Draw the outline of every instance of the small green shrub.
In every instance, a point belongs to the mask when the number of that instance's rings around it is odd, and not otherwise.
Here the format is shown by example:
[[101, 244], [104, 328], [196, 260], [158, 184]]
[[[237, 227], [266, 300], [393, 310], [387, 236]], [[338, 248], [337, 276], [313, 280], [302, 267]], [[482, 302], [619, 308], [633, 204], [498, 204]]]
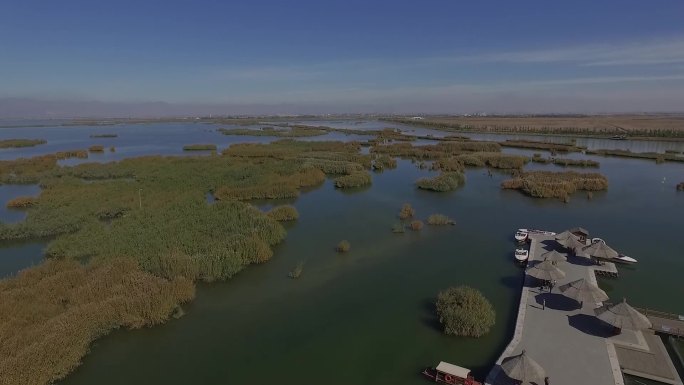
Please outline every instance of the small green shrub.
[[403, 220], [405, 220], [411, 218], [415, 215], [415, 211], [409, 203], [404, 203], [399, 213], [399, 218]]
[[351, 246], [349, 241], [345, 240], [343, 240], [339, 242], [335, 249], [337, 252], [344, 253], [350, 251]]
[[409, 226], [411, 230], [415, 231], [419, 231], [423, 229], [424, 225], [425, 224], [421, 221], [419, 220], [415, 220], [411, 222]]
[[467, 286], [460, 286], [456, 287], [451, 287], [439, 293], [436, 303], [436, 308], [440, 323], [444, 326], [444, 333], [448, 335], [479, 337], [487, 334], [495, 322], [495, 311], [490, 303], [479, 291]]

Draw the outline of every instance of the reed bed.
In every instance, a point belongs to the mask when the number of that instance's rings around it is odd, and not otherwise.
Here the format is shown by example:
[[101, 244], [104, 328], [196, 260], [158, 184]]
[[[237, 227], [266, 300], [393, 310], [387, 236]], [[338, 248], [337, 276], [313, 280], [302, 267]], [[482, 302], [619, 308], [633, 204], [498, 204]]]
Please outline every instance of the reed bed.
[[15, 277], [0, 281], [0, 347], [0, 378], [3, 384], [24, 385], [45, 385], [61, 379], [78, 366], [94, 340], [120, 327], [134, 329], [151, 326], [165, 322], [179, 305], [192, 299], [195, 294], [194, 285], [190, 280], [180, 277], [168, 280], [154, 276], [139, 269], [136, 263], [129, 259], [113, 259], [83, 265], [75, 260], [53, 260], [23, 271]]
[[587, 150], [586, 153], [604, 156], [610, 156], [631, 158], [655, 160], [657, 163], [661, 163], [667, 161], [684, 162], [684, 156], [680, 156], [676, 154], [670, 153], [666, 153], [644, 152], [640, 153], [632, 152], [628, 150], [617, 150], [599, 149], [597, 150]]
[[100, 145], [93, 145], [94, 146], [90, 146], [88, 149], [89, 152], [93, 152], [100, 153], [104, 152], [104, 146]]
[[465, 172], [465, 166], [463, 161], [456, 157], [449, 157], [447, 158], [441, 158], [434, 161], [431, 166], [431, 170], [437, 170], [445, 172]]
[[72, 158], [77, 158], [84, 159], [88, 158], [88, 151], [86, 150], [70, 150], [66, 151], [62, 151], [55, 153], [56, 158], [60, 160], [62, 160]]
[[500, 148], [499, 144], [494, 142], [480, 141], [443, 141], [433, 145], [428, 145], [414, 146], [409, 143], [395, 143], [383, 145], [375, 145], [370, 148], [371, 153], [388, 155], [393, 157], [410, 158], [428, 160], [444, 158], [465, 153], [490, 152], [499, 152]]
[[0, 149], [9, 148], [19, 148], [32, 147], [43, 144], [47, 143], [47, 141], [43, 139], [5, 139], [0, 141]]
[[7, 208], [27, 208], [35, 206], [38, 202], [37, 198], [33, 197], [26, 196], [22, 196], [10, 200], [6, 205]]
[[535, 141], [515, 140], [504, 140], [506, 141], [497, 142], [503, 147], [530, 149], [545, 150], [555, 152], [579, 152], [583, 150], [583, 148], [572, 144], [555, 143]]
[[390, 156], [382, 154], [376, 157], [373, 161], [372, 166], [373, 170], [380, 171], [387, 169], [395, 169], [397, 166], [397, 161]]
[[[0, 183], [39, 183], [42, 188], [39, 203], [30, 209], [25, 220], [14, 224], [0, 223], [0, 240], [52, 237], [46, 251], [49, 262], [26, 270], [20, 277], [0, 281], [0, 378], [14, 384], [45, 384], [63, 377], [79, 363], [90, 342], [113, 328], [146, 326], [162, 322], [172, 313], [181, 314], [176, 308], [178, 304], [191, 298], [194, 281], [211, 281], [229, 279], [251, 264], [263, 263], [273, 256], [272, 247], [284, 239], [286, 229], [276, 220], [294, 217], [293, 211], [278, 209], [268, 214], [240, 200], [297, 196], [301, 188], [318, 185], [326, 179], [323, 169], [332, 164], [312, 166], [311, 161], [346, 162], [343, 171], [367, 172], [372, 160], [358, 153], [359, 143], [324, 142], [308, 143], [285, 140], [268, 145], [230, 147], [222, 156], [192, 157], [145, 156], [108, 163], [87, 163], [69, 167], [58, 166], [57, 160], [80, 155], [79, 151], [0, 162]], [[88, 293], [77, 284], [65, 288], [76, 293], [62, 296], [62, 287], [74, 275], [81, 276]], [[37, 312], [26, 316], [27, 332], [13, 323], [21, 319], [23, 312]], [[205, 203], [205, 193], [210, 190], [219, 200], [210, 206]], [[34, 290], [34, 294], [12, 296], [22, 290]], [[5, 289], [24, 281], [20, 291]], [[26, 279], [44, 276], [35, 286]], [[87, 294], [87, 302], [75, 301], [80, 294]], [[111, 269], [124, 269], [123, 274], [111, 273]], [[44, 304], [48, 297], [56, 302]], [[91, 261], [83, 266], [78, 261]]]
[[103, 134], [92, 134], [91, 133], [90, 138], [117, 138], [118, 136], [118, 134], [111, 133], [107, 133]]
[[519, 176], [502, 182], [501, 187], [504, 189], [514, 189], [519, 190], [532, 197], [541, 198], [556, 198], [564, 200], [568, 200], [570, 195], [577, 191], [588, 191], [586, 192], [607, 190], [608, 186], [608, 181], [606, 177], [597, 173], [579, 173], [571, 171], [563, 172], [534, 171], [520, 174]]
[[183, 146], [183, 151], [216, 151], [218, 147], [214, 144], [190, 144], [192, 145], [187, 145]]
[[433, 214], [428, 217], [427, 222], [428, 225], [453, 225], [456, 223], [452, 219], [445, 215], [441, 214]]
[[294, 206], [288, 205], [284, 205], [282, 206], [278, 206], [270, 210], [267, 214], [270, 218], [280, 222], [287, 221], [293, 221], [299, 219], [299, 214], [297, 210]]
[[463, 173], [457, 172], [446, 172], [437, 176], [428, 178], [422, 178], [416, 181], [416, 185], [421, 189], [440, 192], [453, 191], [465, 182], [465, 177]]
[[590, 167], [595, 168], [601, 167], [599, 162], [587, 159], [571, 159], [555, 158], [553, 160], [553, 164], [565, 167], [571, 166], [572, 167], [581, 167], [586, 168]]
[[355, 172], [348, 175], [340, 176], [334, 180], [335, 187], [343, 189], [348, 188], [354, 188], [369, 185], [372, 183], [372, 178], [370, 174], [366, 171], [358, 171], [360, 172]]

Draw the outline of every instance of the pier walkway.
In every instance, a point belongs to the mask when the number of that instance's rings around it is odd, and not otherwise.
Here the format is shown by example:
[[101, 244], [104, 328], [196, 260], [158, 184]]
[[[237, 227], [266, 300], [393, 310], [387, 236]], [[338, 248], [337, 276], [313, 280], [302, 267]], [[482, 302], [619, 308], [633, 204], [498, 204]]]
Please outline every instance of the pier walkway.
[[[596, 269], [618, 273], [613, 263], [597, 266], [591, 264], [587, 259], [568, 255], [568, 261], [559, 263], [559, 267], [566, 273], [565, 278], [559, 281], [551, 292], [536, 286], [537, 280], [526, 275], [522, 291], [514, 335], [510, 343], [499, 358], [484, 383], [491, 385], [508, 385], [513, 383], [502, 371], [500, 365], [504, 358], [518, 354], [523, 350], [543, 367], [552, 385], [624, 385], [622, 372], [653, 379], [669, 379], [669, 384], [681, 384], [679, 377], [670, 371], [673, 367], [662, 343], [658, 337], [652, 334], [625, 330], [620, 335], [614, 336], [611, 328], [595, 318], [593, 310], [598, 304], [586, 304], [580, 309], [577, 303], [559, 293], [557, 286], [583, 278], [596, 283]], [[553, 236], [530, 234], [530, 264], [540, 260], [542, 254], [557, 247]], [[639, 367], [644, 361], [646, 357], [655, 364]], [[667, 361], [670, 365], [655, 365], [659, 361]]]

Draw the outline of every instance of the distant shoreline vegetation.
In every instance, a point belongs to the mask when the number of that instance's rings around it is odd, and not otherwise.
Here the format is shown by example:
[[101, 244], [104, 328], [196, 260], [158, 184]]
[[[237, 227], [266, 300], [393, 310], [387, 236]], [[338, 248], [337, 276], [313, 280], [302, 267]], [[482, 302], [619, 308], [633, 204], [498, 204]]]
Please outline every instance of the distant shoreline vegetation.
[[90, 138], [117, 138], [118, 136], [118, 134], [92, 134], [91, 133]]
[[218, 147], [214, 144], [189, 144], [191, 145], [187, 145], [183, 146], [183, 151], [216, 151]]
[[32, 147], [47, 143], [47, 141], [43, 139], [6, 139], [4, 140], [0, 140], [0, 149], [11, 148], [19, 148]]
[[400, 117], [380, 118], [384, 121], [429, 128], [455, 133], [464, 132], [503, 134], [522, 134], [560, 136], [588, 137], [593, 138], [651, 140], [684, 140], [684, 119], [674, 116], [646, 116], [642, 115], [626, 116], [622, 115], [584, 116], [511, 116], [428, 116], [417, 119], [406, 117]]

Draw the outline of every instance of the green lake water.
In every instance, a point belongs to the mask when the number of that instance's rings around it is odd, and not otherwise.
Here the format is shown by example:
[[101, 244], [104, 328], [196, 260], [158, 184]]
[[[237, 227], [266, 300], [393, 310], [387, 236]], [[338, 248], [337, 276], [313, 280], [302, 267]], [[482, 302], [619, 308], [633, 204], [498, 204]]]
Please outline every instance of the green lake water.
[[[59, 385], [174, 384], [425, 384], [419, 371], [442, 360], [469, 367], [479, 379], [484, 377], [511, 337], [524, 271], [513, 263], [513, 232], [521, 227], [559, 231], [581, 225], [623, 253], [639, 259], [637, 266], [620, 267], [620, 279], [600, 279], [600, 284], [614, 300], [625, 297], [635, 305], [684, 315], [684, 288], [681, 275], [684, 270], [684, 193], [675, 191], [674, 184], [684, 180], [684, 164], [660, 164], [642, 160], [590, 157], [601, 162], [600, 171], [610, 179], [610, 191], [594, 194], [592, 201], [577, 193], [568, 204], [553, 200], [534, 200], [514, 191], [501, 191], [499, 183], [508, 176], [496, 173], [490, 178], [484, 169], [469, 169], [465, 186], [451, 193], [435, 193], [416, 190], [414, 180], [432, 173], [400, 160], [398, 169], [373, 175], [373, 186], [349, 193], [336, 190], [330, 181], [290, 202], [300, 211], [300, 220], [288, 225], [288, 238], [276, 248], [272, 261], [248, 268], [230, 281], [199, 285], [196, 299], [184, 307], [186, 316], [157, 327], [133, 331], [119, 330], [95, 342], [80, 366]], [[441, 333], [432, 307], [438, 290], [461, 283], [480, 289], [496, 308], [496, 325], [486, 337], [475, 339], [447, 337]], [[456, 226], [426, 227], [420, 232], [393, 234], [390, 230], [404, 201], [412, 204], [421, 220], [434, 213], [446, 214], [456, 220]], [[1, 249], [3, 255], [20, 255], [38, 255], [41, 243], [14, 245]], [[351, 252], [339, 255], [332, 249], [342, 238], [351, 241]], [[303, 260], [304, 272], [299, 280], [289, 279], [286, 274]], [[529, 165], [529, 169], [561, 170], [556, 166]]]

